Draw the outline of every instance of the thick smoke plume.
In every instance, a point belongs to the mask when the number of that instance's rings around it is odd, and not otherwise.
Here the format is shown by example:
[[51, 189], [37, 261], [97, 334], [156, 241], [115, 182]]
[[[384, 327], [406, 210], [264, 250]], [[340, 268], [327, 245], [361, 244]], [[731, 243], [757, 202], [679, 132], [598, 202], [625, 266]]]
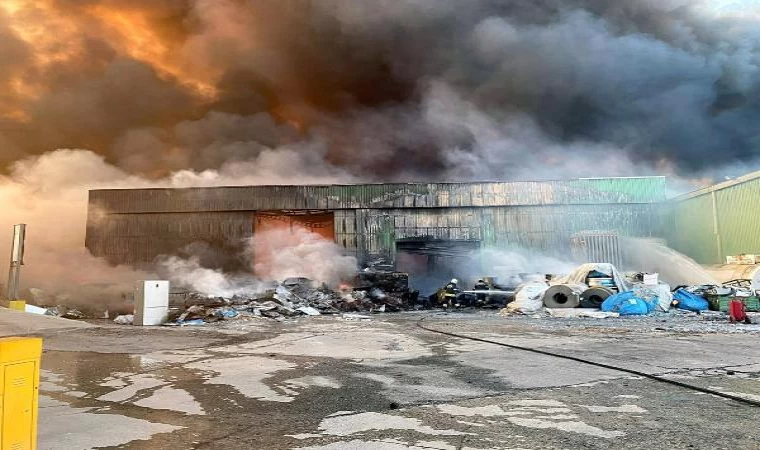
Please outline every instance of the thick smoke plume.
[[[632, 0], [624, 2], [593, 0], [282, 0], [3, 0], [0, 4], [0, 174], [0, 232], [21, 221], [30, 224], [25, 280], [38, 287], [71, 286], [70, 297], [98, 297], [76, 286], [118, 283], [149, 275], [106, 266], [82, 250], [88, 188], [370, 181], [528, 179], [667, 173], [687, 179], [704, 180], [756, 168], [760, 137], [755, 129], [760, 115], [760, 13], [748, 2], [709, 0]], [[8, 252], [0, 234], [0, 258]]]
[[[275, 152], [263, 152], [257, 158], [223, 165], [220, 169], [197, 172], [187, 170], [176, 172], [162, 179], [148, 180], [128, 173], [105, 162], [102, 156], [83, 150], [61, 150], [19, 161], [13, 165], [8, 176], [0, 176], [0, 255], [9, 255], [13, 223], [28, 224], [25, 265], [22, 269], [22, 287], [42, 289], [37, 301], [53, 304], [60, 303], [70, 305], [104, 304], [119, 300], [122, 294], [131, 291], [136, 280], [153, 278], [156, 274], [138, 271], [128, 267], [112, 267], [103, 260], [92, 256], [84, 247], [88, 189], [117, 188], [135, 188], [151, 186], [182, 187], [202, 185], [279, 184], [291, 179], [293, 167], [300, 171], [307, 167], [313, 176], [304, 178], [305, 182], [326, 183], [351, 179], [318, 160], [307, 159], [312, 153], [302, 153], [283, 148]], [[186, 279], [193, 279], [211, 295], [222, 295], [217, 291], [245, 285], [242, 281], [213, 279], [215, 271], [192, 266], [195, 262], [192, 257], [186, 260], [173, 259], [177, 271], [160, 273], [181, 285]], [[8, 260], [0, 260], [0, 273], [6, 273]]]
[[464, 4], [459, 0], [291, 0], [271, 1], [217, 0], [3, 0], [0, 9], [0, 165], [57, 148], [85, 148], [96, 152], [124, 171], [154, 179], [179, 170], [211, 171], [299, 142], [294, 151], [309, 154], [318, 146], [317, 158], [366, 180], [546, 178], [673, 172], [689, 179], [751, 168], [757, 159], [760, 80], [760, 15], [754, 2], [718, 0], [481, 0]]
[[269, 230], [255, 235], [252, 239], [251, 246], [253, 250], [259, 249], [259, 252], [252, 255], [255, 262], [254, 271], [256, 275], [268, 279], [281, 280], [292, 277], [305, 277], [325, 283], [330, 287], [337, 288], [343, 282], [352, 282], [357, 270], [358, 262], [353, 256], [343, 255], [343, 249], [334, 242], [304, 228], [298, 226], [290, 228]]
[[301, 227], [288, 228], [282, 230], [276, 229], [257, 233], [246, 245], [246, 257], [250, 264], [250, 272], [233, 274], [225, 273], [218, 269], [204, 267], [198, 256], [187, 258], [169, 255], [158, 259], [158, 271], [162, 277], [170, 279], [178, 287], [189, 289], [195, 292], [211, 296], [230, 297], [262, 292], [271, 286], [269, 280], [283, 280], [293, 277], [305, 277], [324, 284], [332, 288], [338, 288], [343, 282], [352, 282], [357, 270], [357, 259], [343, 254], [343, 249], [332, 241]]

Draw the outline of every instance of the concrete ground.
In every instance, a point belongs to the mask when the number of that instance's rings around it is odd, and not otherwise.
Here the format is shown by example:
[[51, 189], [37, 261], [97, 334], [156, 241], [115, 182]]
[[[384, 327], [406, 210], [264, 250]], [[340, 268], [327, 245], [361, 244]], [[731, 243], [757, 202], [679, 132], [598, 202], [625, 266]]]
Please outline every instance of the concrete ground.
[[292, 323], [255, 321], [228, 327], [145, 328], [107, 325], [97, 328], [45, 331], [39, 426], [39, 448], [59, 450], [97, 448], [164, 449], [471, 449], [679, 448], [700, 449], [760, 449], [759, 408], [616, 371], [493, 345], [439, 335], [416, 327], [422, 317], [428, 327], [553, 351], [670, 377], [696, 385], [760, 400], [760, 326], [740, 325], [742, 333], [714, 332], [707, 334], [669, 330], [668, 326], [649, 328], [629, 319], [553, 319], [503, 318], [488, 312], [427, 313], [373, 315], [371, 320], [347, 320], [337, 317], [311, 317]]

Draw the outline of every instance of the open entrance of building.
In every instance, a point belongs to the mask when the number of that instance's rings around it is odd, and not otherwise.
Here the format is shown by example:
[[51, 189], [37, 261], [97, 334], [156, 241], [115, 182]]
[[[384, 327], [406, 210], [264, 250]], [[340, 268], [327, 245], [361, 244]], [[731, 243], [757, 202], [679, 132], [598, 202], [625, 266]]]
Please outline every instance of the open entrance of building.
[[480, 261], [477, 255], [481, 241], [471, 240], [410, 239], [409, 239], [404, 239], [396, 242], [396, 271], [409, 273], [411, 285], [425, 295], [430, 294], [444, 285], [453, 278], [458, 278], [462, 283], [470, 282], [469, 278], [480, 273]]
[[285, 247], [293, 247], [303, 243], [307, 235], [316, 235], [330, 241], [334, 241], [335, 237], [333, 212], [317, 210], [284, 210], [282, 211], [259, 211], [254, 214], [253, 232], [254, 236], [252, 250], [254, 272], [259, 276], [267, 277], [266, 271], [267, 263], [276, 252], [280, 251]]

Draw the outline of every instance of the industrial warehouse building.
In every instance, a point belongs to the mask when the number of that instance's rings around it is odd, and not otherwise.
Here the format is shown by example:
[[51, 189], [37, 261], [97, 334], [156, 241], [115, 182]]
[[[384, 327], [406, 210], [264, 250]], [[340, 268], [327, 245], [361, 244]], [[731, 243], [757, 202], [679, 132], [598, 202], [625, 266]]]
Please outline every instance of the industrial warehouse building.
[[702, 264], [724, 264], [728, 256], [744, 254], [760, 254], [760, 171], [673, 198], [669, 201], [666, 208], [668, 221], [664, 236], [671, 247], [689, 256]]
[[440, 270], [442, 266], [456, 266], [458, 259], [476, 249], [521, 247], [555, 254], [570, 251], [571, 237], [576, 233], [591, 230], [604, 230], [630, 236], [658, 237], [663, 234], [662, 202], [666, 201], [666, 181], [664, 177], [635, 177], [631, 178], [602, 178], [536, 182], [424, 183], [309, 186], [255, 186], [167, 189], [96, 190], [90, 192], [86, 245], [94, 255], [107, 258], [112, 264], [148, 265], [161, 255], [192, 253], [211, 254], [204, 265], [231, 270], [251, 270], [245, 249], [251, 237], [266, 230], [304, 227], [334, 241], [357, 259], [362, 266], [379, 265], [413, 273]]

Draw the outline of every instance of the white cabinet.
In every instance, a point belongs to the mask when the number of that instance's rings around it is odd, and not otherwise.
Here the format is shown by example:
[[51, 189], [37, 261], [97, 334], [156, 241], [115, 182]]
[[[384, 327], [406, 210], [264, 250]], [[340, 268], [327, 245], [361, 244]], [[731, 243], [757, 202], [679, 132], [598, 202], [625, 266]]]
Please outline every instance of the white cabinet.
[[145, 280], [137, 283], [135, 295], [135, 302], [136, 306], [133, 325], [146, 326], [160, 325], [167, 322], [169, 306], [169, 281], [163, 280]]

